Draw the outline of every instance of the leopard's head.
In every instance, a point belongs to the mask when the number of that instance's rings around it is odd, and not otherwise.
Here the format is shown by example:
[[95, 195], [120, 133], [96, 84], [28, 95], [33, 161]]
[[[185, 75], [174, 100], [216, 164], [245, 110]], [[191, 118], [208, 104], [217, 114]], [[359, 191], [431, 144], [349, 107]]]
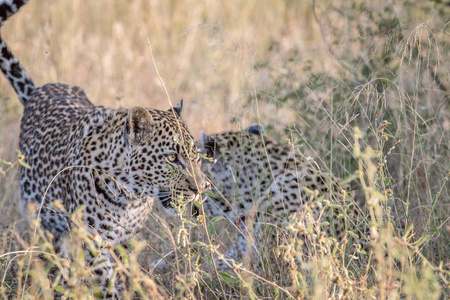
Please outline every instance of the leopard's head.
[[173, 213], [174, 200], [190, 201], [198, 197], [200, 193], [209, 187], [209, 183], [205, 181], [201, 168], [201, 161], [198, 148], [196, 143], [186, 126], [181, 119], [182, 101], [168, 111], [150, 110], [139, 107], [129, 109], [124, 128], [123, 136], [127, 152], [126, 167], [128, 174], [120, 176], [122, 183], [133, 189], [133, 193], [143, 196], [148, 196], [160, 202], [169, 213]]
[[[264, 151], [262, 134], [264, 129], [261, 125], [253, 125], [241, 131], [233, 131], [207, 135], [203, 131], [199, 142], [201, 153], [210, 158], [203, 161], [202, 170], [214, 185], [212, 190], [217, 198], [231, 198], [243, 196], [238, 194], [244, 192], [248, 192], [248, 187], [259, 180], [257, 172], [261, 171], [260, 164], [264, 165], [267, 161]], [[226, 193], [222, 195], [220, 191]]]

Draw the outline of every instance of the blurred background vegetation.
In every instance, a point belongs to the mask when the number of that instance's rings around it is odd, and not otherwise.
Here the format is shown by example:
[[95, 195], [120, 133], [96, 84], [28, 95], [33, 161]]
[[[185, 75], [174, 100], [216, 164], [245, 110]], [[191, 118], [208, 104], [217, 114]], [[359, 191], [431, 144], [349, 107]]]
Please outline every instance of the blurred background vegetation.
[[[94, 104], [117, 108], [140, 105], [149, 108], [168, 109], [168, 101], [151, 59], [147, 40], [151, 45], [158, 68], [173, 101], [185, 100], [184, 120], [196, 138], [202, 129], [207, 133], [238, 129], [256, 122], [264, 124], [269, 135], [282, 142], [288, 138], [301, 146], [301, 151], [315, 158], [320, 164], [343, 178], [350, 176], [358, 167], [351, 147], [357, 142], [363, 147], [369, 146], [383, 153], [383, 160], [377, 163], [379, 170], [387, 179], [376, 186], [394, 192], [387, 206], [393, 210], [395, 228], [399, 235], [412, 226], [412, 242], [426, 236], [426, 242], [421, 244], [420, 251], [436, 266], [442, 261], [447, 270], [450, 263], [449, 133], [450, 127], [450, 42], [449, 29], [450, 3], [446, 1], [369, 1], [347, 0], [325, 1], [260, 0], [256, 1], [133, 1], [115, 0], [75, 1], [32, 1], [2, 27], [2, 36], [39, 86], [53, 81], [81, 86]], [[8, 161], [15, 161], [22, 107], [6, 80], [0, 81], [0, 157]], [[18, 171], [13, 167], [0, 180], [1, 225], [10, 225], [22, 219], [16, 210], [19, 196]], [[355, 142], [353, 135], [355, 126], [363, 132], [364, 139]]]

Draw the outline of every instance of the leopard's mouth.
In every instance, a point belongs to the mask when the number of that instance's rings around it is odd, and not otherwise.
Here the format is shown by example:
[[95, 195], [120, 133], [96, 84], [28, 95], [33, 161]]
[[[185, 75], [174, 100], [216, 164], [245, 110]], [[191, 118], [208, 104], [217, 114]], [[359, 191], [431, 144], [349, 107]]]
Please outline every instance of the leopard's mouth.
[[[158, 194], [158, 199], [164, 208], [169, 209], [173, 208], [171, 204], [172, 201], [177, 198], [180, 194], [179, 192], [168, 190], [170, 189], [161, 189]], [[188, 196], [184, 195], [184, 201], [198, 201], [200, 198], [200, 194], [196, 194], [192, 195], [188, 195]]]
[[171, 208], [170, 202], [171, 203], [173, 199], [173, 193], [169, 190], [160, 190], [158, 194], [158, 199], [163, 206], [165, 209]]

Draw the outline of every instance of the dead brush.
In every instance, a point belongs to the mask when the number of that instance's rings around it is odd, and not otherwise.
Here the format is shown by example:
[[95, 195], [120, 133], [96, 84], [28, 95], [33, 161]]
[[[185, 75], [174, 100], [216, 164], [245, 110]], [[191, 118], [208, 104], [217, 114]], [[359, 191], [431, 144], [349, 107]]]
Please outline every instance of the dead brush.
[[[368, 213], [362, 223], [367, 232], [348, 232], [347, 241], [338, 242], [322, 233], [328, 224], [326, 220], [308, 220], [307, 215], [296, 215], [274, 233], [278, 238], [273, 243], [274, 227], [253, 239], [258, 246], [259, 261], [246, 265], [239, 259], [227, 261], [229, 270], [212, 272], [211, 250], [217, 256], [223, 254], [239, 233], [228, 220], [192, 219], [186, 209], [184, 228], [177, 245], [180, 221], [155, 212], [138, 243], [145, 243], [138, 261], [123, 264], [136, 272], [136, 284], [149, 277], [172, 298], [219, 299], [234, 297], [240, 299], [447, 299], [450, 293], [449, 154], [449, 63], [449, 7], [445, 1], [340, 1], [244, 1], [228, 2], [154, 1], [99, 0], [46, 2], [32, 1], [22, 12], [24, 19], [12, 18], [1, 34], [11, 41], [31, 73], [38, 74], [37, 82], [70, 81], [85, 88], [91, 98], [103, 105], [117, 107], [144, 103], [150, 107], [163, 107], [165, 92], [154, 75], [148, 55], [147, 39], [152, 42], [156, 61], [163, 66], [161, 71], [170, 94], [194, 100], [186, 120], [193, 133], [207, 128], [212, 132], [240, 129], [254, 122], [264, 123], [268, 134], [280, 140], [296, 140], [305, 154], [314, 157], [320, 165], [350, 184], [349, 192], [360, 192]], [[67, 258], [55, 256], [50, 236], [26, 229], [16, 207], [20, 197], [17, 162], [16, 164], [21, 108], [3, 79], [0, 83], [0, 152], [2, 168], [0, 178], [1, 226], [0, 255], [1, 299], [51, 298], [52, 288], [61, 285], [55, 276], [67, 277], [72, 286], [65, 291], [86, 298], [84, 283], [90, 271], [80, 257], [71, 262], [73, 273], [65, 273]], [[151, 261], [167, 259], [167, 267], [162, 273], [152, 271]], [[79, 232], [74, 234], [81, 245], [86, 237]], [[343, 209], [342, 217], [355, 222]], [[57, 272], [49, 278], [49, 266]], [[36, 25], [41, 29], [41, 35], [36, 34]], [[175, 252], [176, 260], [167, 254]]]
[[[20, 299], [24, 297], [32, 299], [53, 299], [57, 297], [64, 299], [91, 299], [95, 296], [101, 298], [101, 292], [97, 283], [92, 280], [96, 267], [106, 260], [100, 257], [101, 252], [109, 252], [117, 267], [116, 271], [110, 283], [112, 287], [122, 281], [124, 299], [131, 299], [138, 296], [142, 299], [166, 299], [165, 291], [150, 278], [148, 272], [142, 269], [138, 261], [138, 256], [145, 244], [136, 240], [131, 240], [127, 249], [120, 246], [114, 246], [101, 242], [101, 238], [92, 234], [86, 230], [82, 218], [82, 207], [71, 216], [71, 221], [77, 226], [73, 226], [69, 236], [62, 242], [59, 251], [55, 251], [53, 236], [47, 232], [42, 231], [39, 223], [36, 219], [31, 225], [37, 229], [19, 233], [15, 229], [7, 230], [3, 233], [2, 262], [4, 266], [1, 273], [2, 283], [0, 287], [0, 293], [4, 299]], [[85, 253], [86, 248], [95, 259], [92, 261], [87, 261]]]
[[[405, 295], [414, 298], [421, 299], [428, 297], [439, 300], [441, 293], [441, 289], [448, 285], [449, 271], [442, 270], [442, 262], [438, 267], [433, 265], [420, 253], [420, 245], [426, 241], [427, 236], [415, 242], [410, 242], [411, 232], [407, 231], [403, 236], [398, 236], [395, 231], [390, 209], [386, 204], [387, 198], [391, 196], [393, 192], [386, 189], [378, 179], [382, 170], [377, 167], [377, 162], [384, 159], [379, 151], [374, 150], [368, 146], [361, 150], [360, 143], [364, 136], [357, 127], [354, 134], [355, 142], [353, 146], [355, 158], [359, 167], [355, 172], [357, 178], [361, 183], [364, 193], [368, 213], [370, 217], [368, 221], [370, 226], [369, 241], [369, 252], [365, 255], [361, 255], [361, 247], [359, 243], [351, 247], [346, 239], [338, 242], [333, 238], [327, 236], [321, 229], [320, 221], [316, 219], [306, 212], [293, 216], [286, 227], [291, 236], [287, 244], [278, 247], [277, 253], [288, 266], [290, 283], [289, 290], [294, 292], [297, 298], [302, 299], [367, 299], [372, 297], [398, 299]], [[347, 253], [346, 248], [355, 248], [355, 253]], [[418, 266], [410, 263], [418, 259], [422, 261]], [[408, 284], [404, 281], [408, 277]]]

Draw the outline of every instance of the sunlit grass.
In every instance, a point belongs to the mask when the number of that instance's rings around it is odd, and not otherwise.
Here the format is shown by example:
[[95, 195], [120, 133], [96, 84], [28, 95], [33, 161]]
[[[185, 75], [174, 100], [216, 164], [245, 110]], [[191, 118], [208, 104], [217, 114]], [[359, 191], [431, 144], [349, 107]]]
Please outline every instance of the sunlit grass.
[[[448, 22], [449, 6], [438, 1], [390, 1], [371, 3], [356, 1], [224, 1], [99, 1], [85, 2], [77, 1], [32, 1], [2, 27], [2, 36], [39, 86], [52, 81], [81, 86], [94, 104], [115, 107], [145, 106], [150, 108], [167, 109], [169, 104], [149, 53], [147, 39], [151, 44], [156, 63], [173, 102], [185, 99], [183, 118], [196, 138], [202, 129], [210, 133], [242, 128], [254, 122], [264, 123], [269, 136], [283, 143], [288, 139], [302, 154], [313, 157], [320, 167], [340, 177], [366, 214], [363, 224], [368, 236], [359, 235], [361, 247], [354, 245], [355, 237], [336, 243], [307, 212], [294, 217], [274, 234], [273, 226], [265, 226], [262, 236], [251, 232], [257, 256], [227, 260], [228, 268], [216, 270], [210, 253], [216, 258], [226, 253], [241, 233], [226, 219], [198, 218], [184, 214], [174, 218], [165, 215], [156, 204], [146, 229], [138, 236], [119, 271], [132, 276], [129, 297], [135, 292], [143, 298], [154, 299], [159, 293], [176, 298], [211, 299], [236, 297], [262, 299], [372, 299], [445, 299], [449, 296], [450, 232], [449, 157], [450, 139]], [[31, 296], [49, 299], [63, 275], [70, 284], [67, 293], [78, 299], [91, 296], [92, 290], [82, 283], [91, 277], [78, 248], [92, 238], [82, 230], [74, 233], [71, 263], [54, 253], [49, 236], [40, 232], [35, 235], [17, 209], [19, 191], [17, 155], [21, 106], [6, 80], [0, 79], [0, 148], [1, 168], [0, 181], [1, 229], [0, 252], [2, 297], [14, 299]], [[164, 267], [154, 267], [157, 260], [165, 261]]]

